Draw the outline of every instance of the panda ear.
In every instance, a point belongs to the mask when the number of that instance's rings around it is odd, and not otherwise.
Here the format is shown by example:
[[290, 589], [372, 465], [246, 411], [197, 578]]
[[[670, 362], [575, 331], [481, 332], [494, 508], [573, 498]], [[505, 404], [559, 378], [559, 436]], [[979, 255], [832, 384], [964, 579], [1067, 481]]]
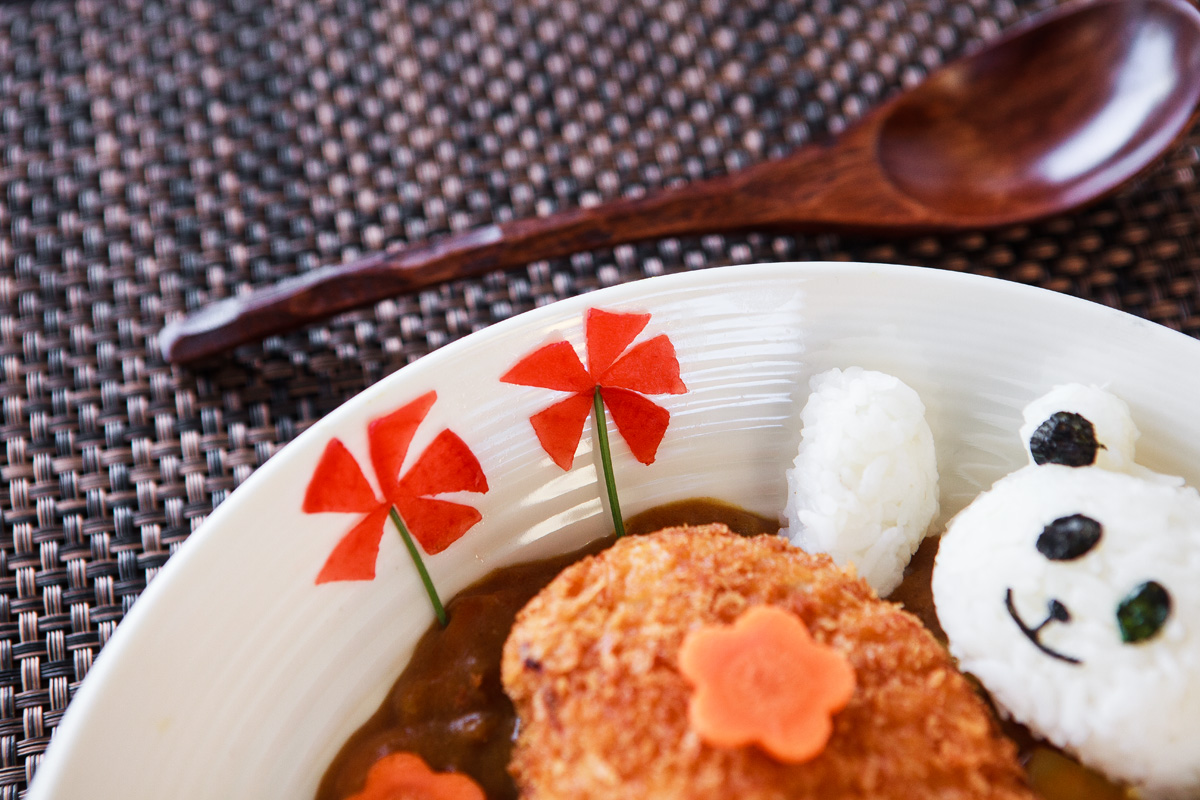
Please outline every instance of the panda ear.
[[1091, 421], [1077, 413], [1069, 411], [1057, 411], [1044, 420], [1032, 433], [1027, 444], [1034, 463], [1038, 465], [1055, 464], [1074, 467], [1089, 466], [1095, 463], [1097, 452], [1104, 447], [1098, 442], [1094, 426]]

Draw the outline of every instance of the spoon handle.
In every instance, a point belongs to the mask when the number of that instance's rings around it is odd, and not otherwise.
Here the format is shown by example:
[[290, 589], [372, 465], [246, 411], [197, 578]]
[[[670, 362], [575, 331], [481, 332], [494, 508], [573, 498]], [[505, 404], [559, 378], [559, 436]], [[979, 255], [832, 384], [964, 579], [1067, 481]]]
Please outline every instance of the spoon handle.
[[867, 205], [838, 203], [839, 187], [854, 170], [846, 170], [845, 145], [832, 149], [814, 144], [778, 162], [767, 161], [737, 172], [640, 197], [623, 199], [588, 208], [479, 228], [416, 247], [383, 251], [345, 264], [322, 267], [270, 287], [218, 301], [186, 317], [169, 322], [159, 334], [159, 345], [166, 360], [178, 363], [191, 362], [364, 305], [440, 283], [584, 251], [648, 239], [705, 232], [716, 233], [776, 227], [869, 227], [880, 219]]
[[159, 334], [159, 344], [166, 360], [178, 363], [191, 362], [358, 307], [448, 281], [584, 251], [642, 240], [702, 231], [726, 231], [749, 225], [745, 207], [734, 209], [733, 178], [725, 176], [637, 198], [623, 199], [586, 209], [575, 209], [548, 216], [481, 227], [425, 244], [371, 254], [345, 264], [325, 266], [250, 293], [219, 300], [183, 318], [168, 323]]

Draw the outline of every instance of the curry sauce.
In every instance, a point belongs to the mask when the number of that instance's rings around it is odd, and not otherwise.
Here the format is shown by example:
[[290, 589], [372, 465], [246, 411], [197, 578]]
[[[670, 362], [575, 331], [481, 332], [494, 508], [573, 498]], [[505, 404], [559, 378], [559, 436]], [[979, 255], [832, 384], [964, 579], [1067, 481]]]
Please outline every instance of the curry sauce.
[[[457, 771], [472, 776], [491, 800], [515, 800], [518, 794], [507, 770], [517, 723], [514, 709], [500, 685], [501, 651], [518, 611], [566, 566], [611, 544], [611, 537], [569, 554], [499, 569], [456, 595], [447, 606], [449, 622], [444, 629], [435, 625], [420, 638], [410, 661], [375, 714], [347, 741], [321, 780], [316, 800], [341, 800], [362, 789], [369, 766], [390, 752], [407, 751], [421, 756], [434, 771]], [[717, 501], [703, 499], [683, 501], [657, 507], [625, 520], [628, 534], [648, 533], [670, 526], [719, 522], [744, 535], [777, 532], [778, 522]]]
[[[434, 771], [459, 771], [472, 777], [491, 800], [516, 800], [518, 793], [507, 769], [518, 724], [514, 709], [500, 683], [500, 663], [503, 647], [519, 610], [567, 566], [610, 545], [611, 536], [569, 554], [499, 569], [457, 594], [447, 607], [449, 621], [445, 629], [434, 625], [419, 639], [410, 661], [375, 714], [354, 733], [338, 753], [319, 785], [315, 800], [342, 800], [362, 789], [367, 771], [379, 759], [392, 752], [405, 751], [420, 755]], [[1035, 791], [1048, 800], [1119, 800], [1127, 796], [1124, 790], [1038, 741], [1019, 725], [1002, 721], [1005, 733], [1017, 743]], [[626, 520], [627, 534], [650, 533], [670, 526], [722, 523], [743, 536], [778, 532], [779, 522], [708, 498], [658, 506]], [[907, 568], [903, 583], [888, 597], [918, 617], [944, 645], [929, 586], [939, 542], [932, 536], [924, 541]]]

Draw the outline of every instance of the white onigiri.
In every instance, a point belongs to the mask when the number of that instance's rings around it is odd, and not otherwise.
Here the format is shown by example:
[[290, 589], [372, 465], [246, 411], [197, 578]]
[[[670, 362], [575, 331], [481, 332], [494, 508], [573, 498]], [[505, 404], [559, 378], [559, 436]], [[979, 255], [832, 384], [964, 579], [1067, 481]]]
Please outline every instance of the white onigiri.
[[821, 373], [810, 381], [811, 393], [801, 414], [802, 436], [793, 468], [787, 472], [788, 496], [784, 534], [798, 547], [813, 553], [828, 553], [841, 566], [851, 562], [880, 596], [886, 596], [900, 583], [905, 568], [938, 512], [938, 478], [933, 437], [925, 418], [925, 408], [916, 392], [894, 376], [853, 367]]
[[961, 668], [978, 678], [1004, 713], [1112, 778], [1134, 785], [1150, 798], [1200, 798], [1200, 566], [1200, 495], [1193, 489], [1093, 467], [1046, 466], [1028, 466], [1000, 480], [953, 519], [941, 539], [932, 581], [937, 614]]

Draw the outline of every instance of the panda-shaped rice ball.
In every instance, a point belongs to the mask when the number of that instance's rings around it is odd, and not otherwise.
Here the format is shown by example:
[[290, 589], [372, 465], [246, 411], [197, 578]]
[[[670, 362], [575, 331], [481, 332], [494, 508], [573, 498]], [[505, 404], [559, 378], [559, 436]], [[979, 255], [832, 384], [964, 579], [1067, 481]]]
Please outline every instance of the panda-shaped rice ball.
[[[1088, 387], [1087, 393], [1113, 413], [1094, 427], [1097, 457], [1084, 466], [1071, 466], [1072, 455], [1060, 460], [1031, 457], [1033, 463], [1001, 479], [953, 519], [941, 539], [931, 584], [938, 616], [960, 667], [980, 680], [1001, 711], [1109, 777], [1130, 784], [1150, 798], [1200, 798], [1200, 494], [1176, 478], [1155, 474], [1132, 462], [1136, 432], [1124, 403], [1109, 403]], [[1032, 431], [1064, 408], [1079, 410], [1078, 393], [1072, 389], [1031, 405], [1023, 434], [1028, 445]]]

